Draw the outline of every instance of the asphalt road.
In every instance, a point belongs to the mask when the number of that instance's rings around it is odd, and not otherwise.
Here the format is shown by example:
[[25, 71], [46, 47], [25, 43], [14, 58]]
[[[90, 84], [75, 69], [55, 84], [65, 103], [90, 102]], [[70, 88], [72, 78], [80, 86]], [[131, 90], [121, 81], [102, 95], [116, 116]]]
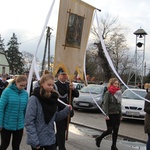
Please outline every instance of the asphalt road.
[[[132, 138], [142, 142], [146, 142], [147, 140], [147, 136], [144, 132], [144, 121], [130, 120], [122, 120], [121, 123], [119, 131], [119, 135]], [[106, 126], [104, 117], [101, 113], [97, 112], [93, 112], [79, 111], [75, 111], [75, 115], [74, 116], [71, 120], [73, 122], [81, 124], [87, 126], [97, 129], [102, 130], [106, 130]]]

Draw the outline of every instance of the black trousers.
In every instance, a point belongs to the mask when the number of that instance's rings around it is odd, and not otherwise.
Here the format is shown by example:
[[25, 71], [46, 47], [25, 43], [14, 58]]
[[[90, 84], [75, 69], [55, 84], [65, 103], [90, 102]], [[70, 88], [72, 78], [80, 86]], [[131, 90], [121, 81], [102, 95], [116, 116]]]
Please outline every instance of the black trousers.
[[66, 136], [65, 132], [66, 134], [67, 123], [67, 119], [66, 119], [56, 122], [56, 127], [57, 131], [56, 136], [56, 146], [58, 146], [59, 150], [66, 150], [65, 145], [65, 134]]
[[48, 146], [44, 146], [40, 147], [40, 149], [33, 148], [31, 145], [32, 150], [56, 150], [55, 143], [54, 145]]
[[1, 132], [1, 145], [0, 150], [6, 150], [8, 147], [10, 143], [11, 136], [12, 134], [12, 150], [19, 150], [19, 149], [23, 134], [23, 129], [17, 130], [15, 131], [7, 130], [3, 128]]
[[113, 115], [109, 115], [109, 118], [111, 119], [107, 120], [106, 121], [107, 130], [102, 133], [98, 138], [100, 140], [101, 140], [106, 136], [110, 134], [112, 134], [112, 146], [116, 146], [116, 145], [118, 134], [120, 123], [120, 114], [111, 114]]

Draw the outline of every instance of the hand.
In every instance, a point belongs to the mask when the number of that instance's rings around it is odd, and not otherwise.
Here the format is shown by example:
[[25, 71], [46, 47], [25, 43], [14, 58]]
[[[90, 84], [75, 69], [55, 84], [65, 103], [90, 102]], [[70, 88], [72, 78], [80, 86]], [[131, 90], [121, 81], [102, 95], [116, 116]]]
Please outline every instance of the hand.
[[40, 149], [40, 146], [39, 146], [37, 147], [36, 148], [36, 149]]
[[73, 83], [70, 83], [69, 86], [70, 89], [74, 90], [74, 86]]
[[105, 116], [105, 120], [109, 120], [110, 119], [109, 116]]
[[70, 105], [68, 105], [69, 109], [72, 110], [72, 106]]
[[41, 149], [39, 144], [38, 146], [37, 144], [36, 148], [33, 149], [37, 149], [40, 150]]
[[123, 119], [122, 115], [120, 118], [121, 122]]

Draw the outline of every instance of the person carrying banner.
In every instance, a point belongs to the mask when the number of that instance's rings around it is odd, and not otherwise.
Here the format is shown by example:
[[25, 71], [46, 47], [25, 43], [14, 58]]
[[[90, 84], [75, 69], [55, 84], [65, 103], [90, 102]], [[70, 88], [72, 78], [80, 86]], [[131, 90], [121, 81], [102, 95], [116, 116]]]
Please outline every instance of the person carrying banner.
[[118, 134], [118, 132], [120, 124], [120, 120], [122, 119], [121, 104], [122, 93], [119, 86], [119, 82], [117, 78], [111, 78], [109, 81], [108, 86], [108, 90], [105, 92], [103, 100], [103, 109], [106, 114], [105, 121], [106, 119], [107, 130], [105, 131], [99, 136], [95, 139], [96, 141], [96, 146], [99, 147], [101, 142], [104, 137], [112, 133], [112, 143], [111, 150], [118, 150], [118, 147], [117, 149], [116, 145]]
[[[58, 81], [56, 81], [54, 86], [56, 91], [58, 91], [59, 95], [59, 99], [63, 101], [64, 103], [68, 104], [69, 100], [70, 88], [72, 91], [72, 100], [73, 98], [74, 97], [78, 97], [79, 95], [79, 94], [78, 90], [74, 88], [72, 83], [67, 82], [68, 78], [66, 73], [65, 73], [63, 69], [60, 68], [58, 71], [57, 76], [58, 74]], [[56, 146], [58, 146], [59, 150], [66, 150], [65, 145], [65, 137], [67, 126], [67, 118], [64, 119], [60, 121], [56, 122], [56, 127], [57, 131], [56, 136]], [[62, 111], [60, 110], [64, 109], [64, 105], [60, 103], [59, 103], [58, 107], [58, 111]], [[73, 115], [72, 113], [71, 118]]]

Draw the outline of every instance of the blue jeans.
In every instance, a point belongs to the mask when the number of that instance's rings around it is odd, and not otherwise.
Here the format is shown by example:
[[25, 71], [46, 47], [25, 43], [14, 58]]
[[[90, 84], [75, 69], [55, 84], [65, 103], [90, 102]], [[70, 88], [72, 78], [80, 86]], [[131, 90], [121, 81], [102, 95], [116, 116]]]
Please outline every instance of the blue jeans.
[[148, 133], [148, 138], [146, 146], [146, 150], [150, 150], [150, 133]]

